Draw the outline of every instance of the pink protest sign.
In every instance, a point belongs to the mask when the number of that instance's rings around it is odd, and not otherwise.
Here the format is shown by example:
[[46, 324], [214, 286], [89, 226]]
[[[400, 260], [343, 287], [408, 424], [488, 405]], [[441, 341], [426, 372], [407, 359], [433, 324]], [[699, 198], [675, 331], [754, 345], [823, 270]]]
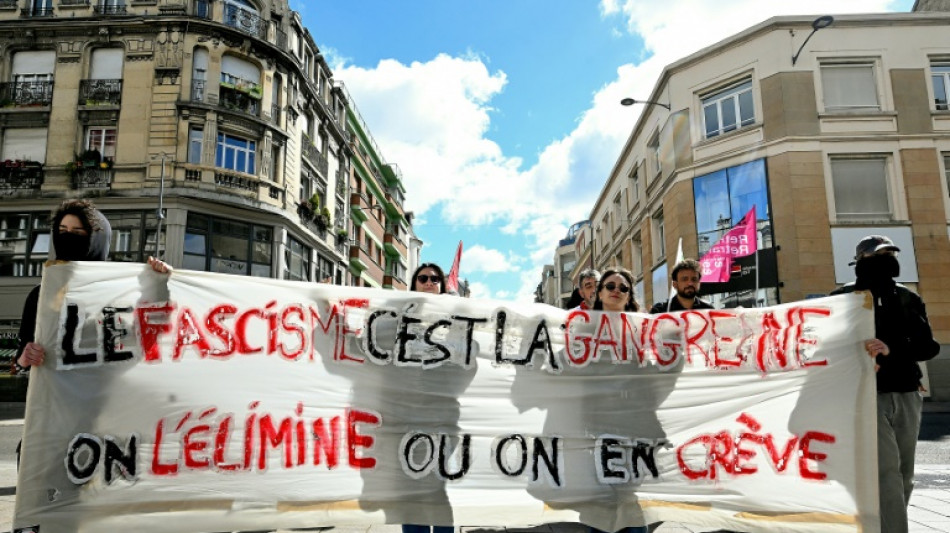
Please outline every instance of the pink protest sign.
[[754, 205], [740, 222], [722, 237], [700, 260], [702, 275], [701, 282], [720, 283], [728, 282], [730, 278], [731, 263], [733, 258], [751, 255], [757, 251], [756, 222], [756, 210]]

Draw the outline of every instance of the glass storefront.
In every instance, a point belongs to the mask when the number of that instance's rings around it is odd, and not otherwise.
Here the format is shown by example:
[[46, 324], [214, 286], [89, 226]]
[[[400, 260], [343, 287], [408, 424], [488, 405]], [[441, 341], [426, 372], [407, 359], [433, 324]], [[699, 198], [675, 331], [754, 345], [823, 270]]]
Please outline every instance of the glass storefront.
[[703, 256], [711, 248], [754, 207], [756, 208], [757, 253], [734, 259], [730, 269], [729, 281], [720, 283], [703, 282], [700, 293], [703, 298], [709, 300], [717, 307], [743, 307], [769, 306], [779, 303], [777, 267], [773, 237], [767, 173], [765, 159], [760, 159], [694, 178], [693, 182], [699, 257]]

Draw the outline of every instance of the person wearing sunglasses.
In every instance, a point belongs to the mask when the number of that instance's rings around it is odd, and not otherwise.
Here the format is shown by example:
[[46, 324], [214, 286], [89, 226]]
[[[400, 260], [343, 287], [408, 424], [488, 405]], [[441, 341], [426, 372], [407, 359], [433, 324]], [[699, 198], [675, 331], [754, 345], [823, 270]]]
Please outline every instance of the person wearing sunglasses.
[[598, 284], [593, 310], [598, 310], [618, 312], [634, 312], [639, 310], [639, 306], [633, 297], [633, 277], [630, 271], [621, 267], [614, 267], [604, 272]]
[[445, 294], [446, 292], [444, 281], [444, 274], [441, 268], [435, 263], [422, 263], [415, 271], [412, 278], [411, 287], [411, 291], [428, 293], [433, 294]]
[[[444, 274], [441, 268], [435, 263], [422, 263], [415, 271], [413, 275], [410, 287], [410, 291], [434, 294], [446, 294], [444, 282]], [[455, 527], [447, 526], [437, 526], [410, 524], [402, 524], [402, 533], [452, 533]]]
[[[611, 312], [638, 312], [639, 307], [633, 295], [633, 276], [630, 271], [621, 267], [614, 267], [605, 271], [598, 282], [595, 300], [593, 306], [593, 310], [599, 310]], [[624, 528], [615, 533], [647, 533], [649, 529], [645, 526]], [[591, 527], [589, 533], [608, 533], [601, 530]]]

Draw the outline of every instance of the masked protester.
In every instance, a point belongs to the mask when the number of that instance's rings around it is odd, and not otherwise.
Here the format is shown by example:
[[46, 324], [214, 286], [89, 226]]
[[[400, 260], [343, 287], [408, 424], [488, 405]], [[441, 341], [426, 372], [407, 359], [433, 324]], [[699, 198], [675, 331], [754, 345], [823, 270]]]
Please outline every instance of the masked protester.
[[921, 422], [922, 398], [920, 393], [922, 374], [917, 362], [931, 359], [939, 353], [940, 345], [934, 340], [922, 298], [894, 280], [900, 271], [897, 253], [901, 250], [886, 236], [872, 235], [864, 238], [857, 244], [854, 261], [856, 281], [832, 292], [838, 294], [861, 290], [869, 291], [873, 298], [875, 325], [875, 338], [865, 342], [866, 351], [876, 362], [879, 491], [880, 499], [881, 531], [892, 533], [904, 533], [908, 531], [907, 508], [912, 492], [916, 444]]
[[[106, 217], [87, 200], [66, 200], [53, 212], [51, 222], [52, 240], [51, 259], [71, 261], [105, 261], [108, 255], [111, 239], [111, 227]], [[42, 346], [33, 342], [39, 291], [38, 285], [29, 294], [24, 305], [19, 334], [19, 343], [14, 367], [18, 373], [28, 371], [29, 367], [42, 364], [46, 355]]]

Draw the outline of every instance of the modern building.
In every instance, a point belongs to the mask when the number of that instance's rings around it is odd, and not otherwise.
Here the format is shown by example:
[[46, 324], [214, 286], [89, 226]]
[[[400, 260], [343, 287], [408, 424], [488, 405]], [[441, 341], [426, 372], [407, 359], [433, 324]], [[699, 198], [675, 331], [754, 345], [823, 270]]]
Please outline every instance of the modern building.
[[[650, 95], [630, 95], [648, 100], [590, 213], [594, 237], [589, 249], [596, 269], [619, 264], [631, 269], [637, 278], [637, 296], [645, 307], [668, 298], [668, 276], [681, 238], [686, 257], [700, 257], [754, 207], [757, 221], [757, 240], [732, 266], [728, 282], [704, 283], [702, 293], [720, 307], [770, 305], [821, 296], [854, 278], [850, 262], [856, 242], [868, 233], [889, 235], [902, 249], [900, 281], [923, 295], [938, 341], [950, 344], [950, 287], [943, 270], [950, 261], [950, 12], [920, 11], [895, 14], [772, 18], [665, 67]], [[950, 357], [945, 353], [926, 365], [932, 396], [950, 400]]]
[[[590, 224], [588, 220], [583, 220], [572, 225], [568, 230], [564, 238], [559, 241], [555, 254], [553, 265], [546, 265], [542, 278], [542, 283], [536, 291], [536, 301], [550, 304], [560, 308], [565, 308], [576, 285], [578, 259], [577, 238]], [[549, 271], [549, 267], [554, 270]]]
[[49, 245], [49, 212], [65, 198], [92, 197], [113, 225], [112, 261], [140, 261], [156, 253], [175, 267], [262, 277], [404, 288], [408, 224], [402, 210], [404, 189], [395, 166], [381, 162], [368, 129], [354, 117], [355, 104], [338, 83], [297, 13], [282, 0], [0, 0], [0, 301], [0, 337], [15, 337], [24, 296], [39, 281]]
[[[386, 162], [375, 140], [352, 99], [347, 97], [347, 124], [353, 149], [352, 170], [349, 177], [351, 191], [349, 203], [351, 230], [343, 235], [352, 235], [349, 251], [349, 270], [356, 286], [380, 287], [407, 290], [410, 239], [415, 237], [410, 228], [411, 217], [407, 217], [403, 207], [405, 191], [399, 166]], [[342, 82], [339, 87], [347, 94]]]

